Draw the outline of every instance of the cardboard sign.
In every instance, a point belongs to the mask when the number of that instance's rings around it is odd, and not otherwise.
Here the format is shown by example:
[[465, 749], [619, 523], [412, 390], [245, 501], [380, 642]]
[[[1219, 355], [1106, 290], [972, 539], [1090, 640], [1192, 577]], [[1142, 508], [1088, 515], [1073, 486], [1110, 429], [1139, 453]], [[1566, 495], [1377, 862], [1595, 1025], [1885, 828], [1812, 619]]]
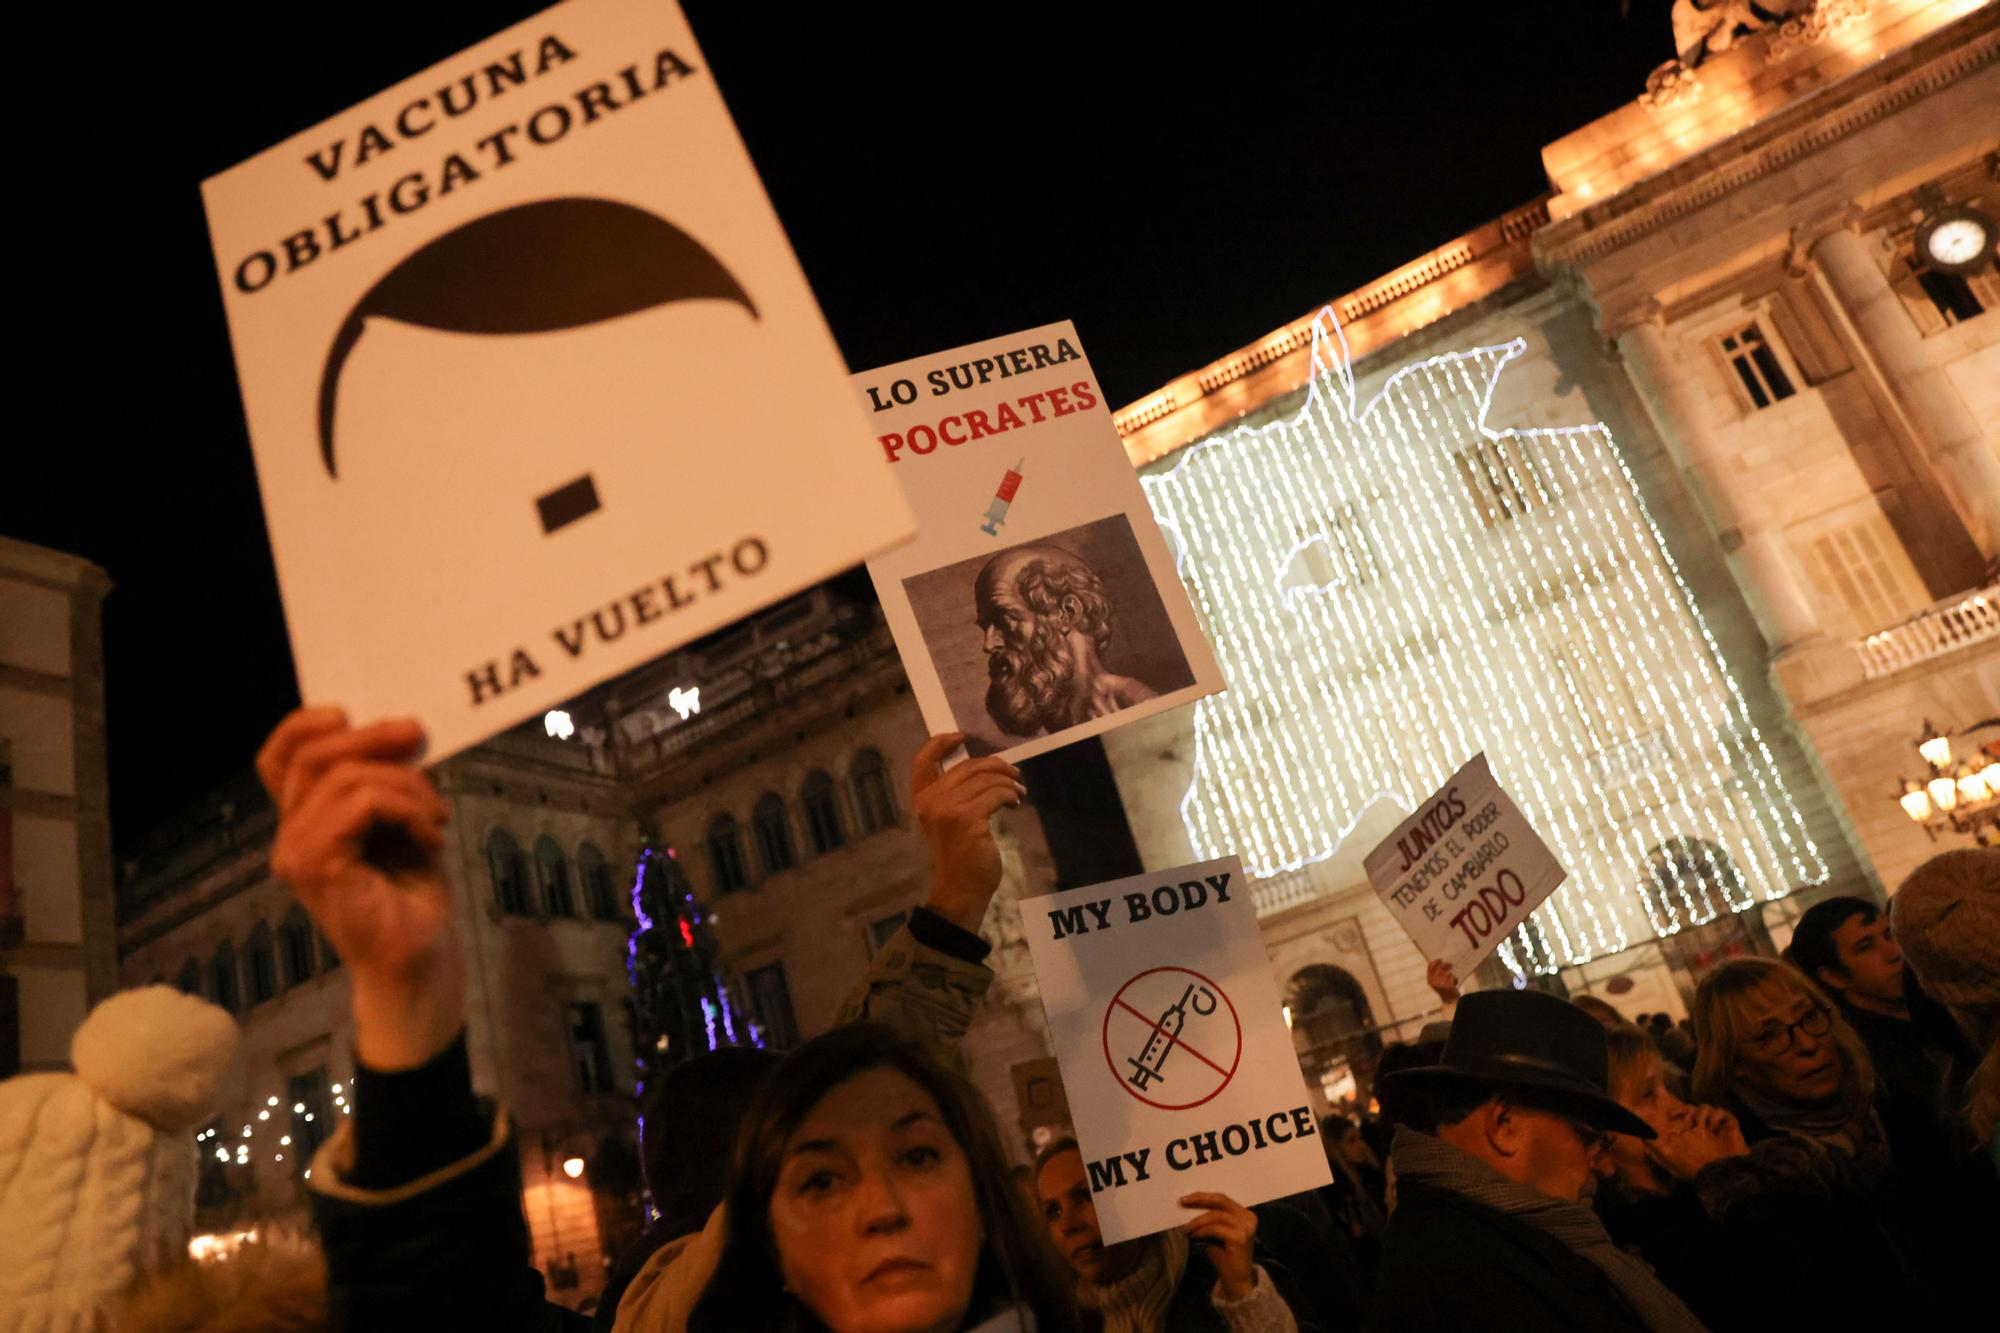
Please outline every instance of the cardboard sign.
[[1109, 1244], [1179, 1225], [1196, 1215], [1176, 1201], [1193, 1191], [1220, 1191], [1247, 1205], [1311, 1189], [1332, 1178], [1238, 858], [1227, 858], [1022, 901], [1022, 919], [1104, 1239]]
[[854, 377], [879, 445], [918, 516], [918, 539], [868, 563], [926, 723], [932, 731], [964, 730], [968, 754], [1027, 757], [1219, 691], [1225, 685], [1072, 325], [1064, 322], [858, 374]]
[[1566, 873], [1494, 777], [1482, 752], [1466, 764], [1363, 860], [1367, 875], [1386, 906], [1427, 959], [1449, 961], [1462, 981], [1565, 880]]
[[344, 704], [356, 717], [414, 714], [429, 728], [433, 757], [450, 753], [898, 542], [913, 530], [907, 506], [853, 399], [845, 369], [684, 17], [666, 0], [598, 0], [556, 6], [204, 183], [204, 195], [302, 692], [307, 702]]

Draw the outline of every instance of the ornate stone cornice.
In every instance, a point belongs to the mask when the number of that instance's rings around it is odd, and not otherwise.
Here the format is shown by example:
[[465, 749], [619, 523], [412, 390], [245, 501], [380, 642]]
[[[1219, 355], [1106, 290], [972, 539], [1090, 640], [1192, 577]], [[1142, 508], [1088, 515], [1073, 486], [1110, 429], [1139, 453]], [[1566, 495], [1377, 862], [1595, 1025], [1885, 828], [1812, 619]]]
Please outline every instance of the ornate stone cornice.
[[1820, 152], [1924, 99], [2000, 63], [2000, 6], [1988, 6], [1961, 21], [1942, 28], [1867, 70], [1824, 88], [1724, 141], [1615, 196], [1542, 229], [1534, 239], [1538, 255], [1548, 264], [1586, 264], [1623, 248], [1747, 186]]

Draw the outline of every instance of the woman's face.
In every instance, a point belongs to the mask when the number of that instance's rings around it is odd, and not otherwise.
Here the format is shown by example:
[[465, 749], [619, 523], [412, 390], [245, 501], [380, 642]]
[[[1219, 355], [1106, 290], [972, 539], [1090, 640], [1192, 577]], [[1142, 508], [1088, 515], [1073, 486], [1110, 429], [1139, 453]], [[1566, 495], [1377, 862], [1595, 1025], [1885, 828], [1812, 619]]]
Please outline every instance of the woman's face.
[[1832, 1039], [1829, 1012], [1817, 999], [1788, 987], [1773, 986], [1741, 996], [1733, 1023], [1739, 1036], [1734, 1073], [1750, 1088], [1783, 1102], [1810, 1104], [1828, 1101], [1839, 1093], [1844, 1073], [1842, 1054]]
[[944, 1123], [936, 1099], [903, 1073], [885, 1068], [866, 1071], [836, 1086], [812, 1109], [784, 1147], [778, 1182], [770, 1203], [770, 1227], [786, 1286], [834, 1333], [920, 1333], [958, 1328], [970, 1304], [984, 1234], [967, 1156]]
[[[1695, 1121], [1695, 1110], [1676, 1096], [1664, 1083], [1662, 1062], [1658, 1054], [1645, 1054], [1613, 1080], [1612, 1094], [1627, 1109], [1633, 1111], [1662, 1137], [1685, 1130]], [[1629, 1186], [1649, 1190], [1656, 1176], [1644, 1141], [1632, 1135], [1614, 1134], [1609, 1137], [1609, 1155], [1616, 1179]]]

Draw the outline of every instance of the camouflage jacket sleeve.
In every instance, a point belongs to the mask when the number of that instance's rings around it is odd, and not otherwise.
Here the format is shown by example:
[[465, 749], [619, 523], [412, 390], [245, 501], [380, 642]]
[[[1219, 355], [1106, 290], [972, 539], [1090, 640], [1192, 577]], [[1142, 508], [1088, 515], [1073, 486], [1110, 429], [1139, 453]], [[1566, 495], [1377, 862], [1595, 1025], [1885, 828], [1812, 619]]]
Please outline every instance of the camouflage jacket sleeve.
[[965, 1034], [995, 975], [982, 961], [990, 947], [982, 939], [919, 907], [910, 919], [876, 954], [860, 984], [844, 999], [836, 1021], [840, 1024], [867, 1021], [883, 1023], [949, 1051]]

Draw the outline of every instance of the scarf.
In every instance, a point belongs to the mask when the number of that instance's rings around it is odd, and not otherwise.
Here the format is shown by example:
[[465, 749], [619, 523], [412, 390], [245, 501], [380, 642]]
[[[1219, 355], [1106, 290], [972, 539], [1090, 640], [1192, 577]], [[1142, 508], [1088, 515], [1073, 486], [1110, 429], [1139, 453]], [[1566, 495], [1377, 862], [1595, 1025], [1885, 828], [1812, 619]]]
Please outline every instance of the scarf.
[[1443, 1141], [1406, 1127], [1399, 1127], [1391, 1148], [1391, 1160], [1400, 1181], [1421, 1183], [1456, 1194], [1472, 1202], [1521, 1221], [1553, 1237], [1604, 1272], [1630, 1308], [1654, 1333], [1703, 1333], [1705, 1326], [1656, 1276], [1642, 1260], [1616, 1246], [1595, 1212], [1586, 1204], [1555, 1199], [1527, 1185], [1509, 1180], [1488, 1164]]
[[1865, 1187], [1878, 1184], [1892, 1166], [1890, 1151], [1883, 1125], [1869, 1097], [1862, 1092], [1859, 1080], [1850, 1071], [1843, 1079], [1839, 1093], [1826, 1103], [1805, 1106], [1778, 1101], [1740, 1084], [1731, 1091], [1747, 1111], [1772, 1129], [1848, 1158], [1854, 1173]]
[[1078, 1303], [1085, 1309], [1099, 1312], [1103, 1333], [1162, 1333], [1167, 1312], [1187, 1268], [1190, 1241], [1175, 1227], [1139, 1242], [1143, 1246], [1141, 1262], [1133, 1272], [1111, 1283], [1098, 1287], [1084, 1280], [1078, 1284]]

